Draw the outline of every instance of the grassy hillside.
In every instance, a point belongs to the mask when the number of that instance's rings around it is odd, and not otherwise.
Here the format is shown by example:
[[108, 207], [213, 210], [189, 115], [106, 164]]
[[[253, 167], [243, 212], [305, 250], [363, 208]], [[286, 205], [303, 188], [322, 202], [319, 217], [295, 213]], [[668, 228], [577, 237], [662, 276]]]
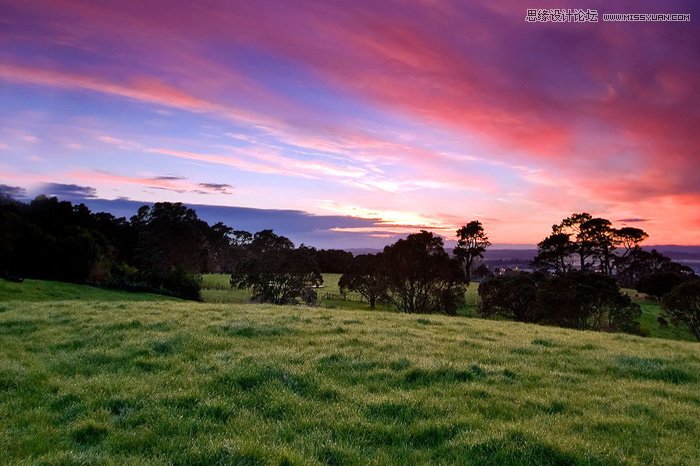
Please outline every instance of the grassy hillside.
[[0, 279], [0, 301], [28, 301], [32, 302], [41, 301], [76, 300], [123, 301], [141, 300], [152, 301], [174, 300], [174, 298], [169, 298], [161, 295], [149, 293], [138, 293], [100, 288], [84, 285], [54, 281], [36, 280], [26, 279], [21, 284]]
[[[644, 335], [656, 338], [691, 341], [696, 340], [687, 329], [670, 326], [662, 328], [657, 319], [661, 311], [660, 305], [652, 299], [646, 299], [634, 290], [630, 289], [622, 290], [630, 295], [635, 302], [639, 304], [642, 310], [640, 325]], [[232, 303], [243, 304], [248, 302], [250, 296], [247, 290], [231, 289], [229, 281], [230, 277], [224, 274], [204, 274], [202, 284], [202, 297], [205, 302], [218, 303]], [[338, 284], [341, 274], [331, 274], [325, 273], [323, 287], [317, 290], [320, 300], [319, 305], [328, 309], [370, 310], [367, 303], [324, 298], [326, 293], [339, 294]], [[479, 283], [473, 282], [467, 289], [465, 295], [465, 305], [458, 313], [465, 316], [476, 316], [479, 299], [478, 292]], [[379, 310], [393, 311], [391, 306], [385, 305], [378, 305]]]
[[576, 331], [486, 320], [296, 307], [202, 304], [184, 302], [16, 303], [2, 305], [0, 331], [0, 464], [450, 464], [700, 464], [700, 344]]

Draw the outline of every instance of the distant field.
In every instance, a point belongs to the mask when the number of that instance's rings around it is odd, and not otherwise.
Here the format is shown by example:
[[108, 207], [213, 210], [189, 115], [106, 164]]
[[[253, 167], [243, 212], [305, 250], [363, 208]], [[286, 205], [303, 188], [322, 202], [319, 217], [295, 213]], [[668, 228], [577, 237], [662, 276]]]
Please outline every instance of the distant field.
[[[204, 274], [202, 284], [202, 297], [205, 302], [220, 303], [248, 303], [250, 295], [247, 290], [230, 289], [230, 276], [225, 274]], [[326, 294], [337, 295], [341, 292], [338, 285], [341, 274], [323, 273], [324, 283], [317, 291], [319, 298], [319, 306], [331, 309], [344, 309], [369, 310], [369, 304], [362, 302], [349, 300], [325, 299]], [[458, 314], [471, 316], [475, 316], [478, 299], [478, 283], [472, 283], [468, 288], [465, 297], [466, 305]], [[377, 304], [377, 310], [393, 310], [390, 305]], [[358, 299], [360, 297], [352, 293]]]
[[84, 300], [117, 301], [130, 301], [135, 300], [140, 301], [144, 300], [151, 301], [173, 300], [176, 298], [171, 298], [161, 295], [149, 293], [137, 293], [125, 291], [108, 289], [63, 282], [25, 279], [21, 284], [0, 279], [0, 301], [28, 301], [32, 302], [39, 301]]
[[698, 344], [465, 318], [309, 308], [175, 302], [77, 302], [3, 304], [0, 324], [0, 464], [432, 464], [533, 465], [700, 464], [700, 361]]

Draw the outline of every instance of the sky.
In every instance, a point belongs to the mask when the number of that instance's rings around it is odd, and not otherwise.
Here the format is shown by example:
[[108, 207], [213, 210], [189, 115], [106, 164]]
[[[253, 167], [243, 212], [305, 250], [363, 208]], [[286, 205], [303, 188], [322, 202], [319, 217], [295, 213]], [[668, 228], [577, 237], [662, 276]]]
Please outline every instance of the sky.
[[[551, 226], [572, 213], [584, 211], [612, 220], [615, 226], [636, 226], [650, 233], [650, 244], [700, 244], [700, 22], [700, 9], [695, 1], [641, 1], [535, 2], [529, 7], [597, 9], [599, 22], [525, 22], [528, 5], [514, 1], [383, 0], [323, 1], [186, 1], [0, 0], [0, 184], [19, 197], [52, 194], [120, 211], [143, 202], [184, 202], [206, 211], [206, 220], [224, 219], [236, 229], [250, 225], [250, 215], [295, 240], [320, 247], [378, 247], [408, 233], [428, 228], [450, 240], [459, 226], [480, 219], [493, 244], [534, 245], [549, 233]], [[659, 13], [691, 13], [691, 22], [602, 22], [603, 13]]]

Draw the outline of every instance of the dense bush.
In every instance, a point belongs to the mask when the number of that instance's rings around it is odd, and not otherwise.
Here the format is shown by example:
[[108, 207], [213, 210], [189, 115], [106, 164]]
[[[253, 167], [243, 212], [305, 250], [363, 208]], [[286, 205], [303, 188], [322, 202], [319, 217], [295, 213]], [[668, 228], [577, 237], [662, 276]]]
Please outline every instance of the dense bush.
[[630, 297], [620, 292], [618, 285], [614, 279], [600, 274], [580, 272], [571, 272], [545, 280], [537, 287], [536, 312], [540, 322], [571, 328], [605, 331], [621, 331], [631, 333], [639, 333], [639, 326], [637, 319], [642, 315], [639, 306], [633, 303]]
[[185, 299], [198, 301], [201, 300], [201, 276], [187, 271], [184, 268], [175, 266], [163, 277], [161, 285], [164, 292], [171, 295]]
[[638, 292], [644, 293], [654, 297], [659, 301], [676, 286], [688, 280], [689, 278], [676, 272], [666, 271], [659, 271], [648, 274], [642, 277], [636, 285], [635, 288]]
[[664, 296], [662, 303], [662, 316], [676, 325], [683, 325], [687, 327], [696, 339], [700, 341], [700, 280], [697, 279], [680, 284], [672, 289], [669, 293]]
[[600, 274], [580, 272], [570, 272], [550, 277], [538, 277], [527, 274], [521, 274], [509, 277], [498, 277], [480, 284], [479, 291], [481, 301], [478, 313], [485, 316], [499, 315], [525, 322], [536, 322], [565, 327], [603, 331], [619, 331], [631, 333], [639, 333], [639, 325], [637, 320], [641, 314], [639, 306], [633, 303], [627, 295], [621, 293], [614, 279]]

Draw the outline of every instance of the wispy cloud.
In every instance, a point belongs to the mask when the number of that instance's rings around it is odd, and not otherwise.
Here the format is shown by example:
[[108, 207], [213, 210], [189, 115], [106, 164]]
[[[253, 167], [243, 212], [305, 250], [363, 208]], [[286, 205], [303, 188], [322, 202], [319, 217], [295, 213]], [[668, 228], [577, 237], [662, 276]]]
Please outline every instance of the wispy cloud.
[[[136, 0], [109, 3], [78, 0], [70, 2], [18, 2], [3, 18], [3, 52], [0, 79], [7, 88], [0, 125], [0, 180], [12, 185], [24, 180], [95, 186], [98, 192], [119, 189], [119, 182], [132, 187], [131, 198], [155, 189], [193, 199], [206, 192], [216, 197], [230, 180], [237, 196], [249, 193], [250, 205], [275, 201], [302, 208], [315, 199], [331, 199], [339, 206], [368, 206], [384, 214], [411, 212], [424, 216], [395, 225], [454, 225], [452, 218], [498, 218], [492, 237], [511, 242], [534, 241], [557, 219], [579, 209], [642, 224], [659, 240], [700, 242], [695, 229], [700, 195], [700, 131], [700, 70], [697, 59], [700, 30], [692, 23], [607, 24], [527, 24], [522, 6], [513, 2], [369, 2], [241, 2], [207, 7], [195, 2], [177, 2], [144, 10]], [[698, 6], [676, 0], [641, 4], [645, 12], [682, 10], [698, 16]], [[123, 177], [92, 182], [86, 175], [96, 170]], [[621, 9], [625, 2], [607, 2], [604, 7]], [[171, 174], [187, 174], [186, 179], [159, 178]], [[67, 135], [70, 125], [84, 129]], [[577, 6], [565, 0], [561, 7]]]

